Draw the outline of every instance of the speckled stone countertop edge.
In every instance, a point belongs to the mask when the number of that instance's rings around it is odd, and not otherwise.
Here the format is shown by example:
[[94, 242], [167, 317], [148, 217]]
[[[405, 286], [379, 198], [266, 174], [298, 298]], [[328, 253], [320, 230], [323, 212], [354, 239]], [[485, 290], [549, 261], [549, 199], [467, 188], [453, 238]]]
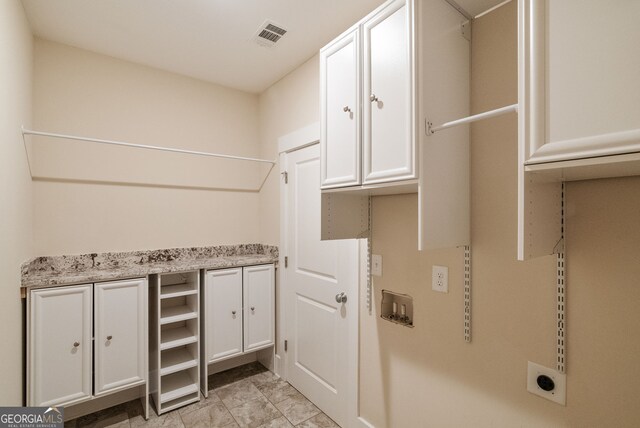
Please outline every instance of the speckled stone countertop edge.
[[[58, 287], [81, 284], [146, 277], [147, 275], [201, 270], [220, 269], [272, 263], [278, 263], [278, 250], [276, 246], [260, 246], [252, 249], [260, 251], [252, 254], [233, 254], [232, 246], [225, 246], [225, 255], [181, 259], [177, 258], [170, 260], [130, 264], [125, 264], [115, 267], [88, 267], [78, 266], [73, 269], [30, 269], [35, 261], [41, 265], [47, 258], [36, 258], [26, 262], [23, 266], [21, 289], [34, 289], [52, 287]], [[66, 258], [64, 259], [86, 257], [86, 255], [78, 256], [55, 256], [50, 259]], [[239, 250], [247, 246], [238, 246]], [[152, 250], [155, 252], [167, 250]], [[135, 252], [136, 256], [142, 252]], [[103, 253], [107, 255], [111, 253]]]

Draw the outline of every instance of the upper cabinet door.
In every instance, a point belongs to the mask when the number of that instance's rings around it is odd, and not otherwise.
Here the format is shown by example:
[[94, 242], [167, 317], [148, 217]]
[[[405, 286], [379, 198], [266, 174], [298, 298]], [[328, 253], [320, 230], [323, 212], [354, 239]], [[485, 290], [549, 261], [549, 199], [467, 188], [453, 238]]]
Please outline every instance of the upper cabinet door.
[[[638, 50], [640, 43], [640, 2], [633, 0], [565, 0], [561, 1], [539, 0], [519, 0], [520, 105], [519, 110], [522, 158], [527, 166], [580, 159], [599, 158], [589, 164], [612, 163], [622, 160], [613, 156], [640, 152], [640, 57]], [[610, 176], [628, 175], [609, 168]], [[576, 176], [566, 175], [565, 179], [594, 178]]]
[[364, 89], [363, 98], [364, 174], [364, 184], [416, 178], [415, 134], [414, 127], [414, 103], [413, 82], [414, 78], [413, 17], [412, 3], [404, 0], [399, 0], [390, 4], [363, 24], [363, 77]]
[[147, 341], [147, 282], [143, 279], [136, 279], [95, 284], [95, 299], [94, 304], [95, 318], [95, 394], [98, 395], [146, 381]]
[[321, 134], [321, 187], [326, 188], [359, 185], [361, 181], [360, 107], [359, 94], [360, 83], [359, 74], [359, 33], [356, 29], [324, 48], [320, 53]]
[[274, 326], [275, 278], [273, 265], [263, 265], [244, 268], [244, 332], [245, 344], [244, 348], [245, 352], [273, 345], [274, 341]]
[[30, 406], [46, 406], [67, 405], [91, 399], [92, 347], [92, 284], [79, 286], [65, 287], [31, 291], [29, 327], [30, 331], [29, 403]]
[[206, 324], [205, 329], [206, 333], [207, 359], [205, 364], [229, 358], [233, 356], [242, 354], [243, 350], [242, 325], [242, 268], [218, 270], [208, 272], [205, 286]]

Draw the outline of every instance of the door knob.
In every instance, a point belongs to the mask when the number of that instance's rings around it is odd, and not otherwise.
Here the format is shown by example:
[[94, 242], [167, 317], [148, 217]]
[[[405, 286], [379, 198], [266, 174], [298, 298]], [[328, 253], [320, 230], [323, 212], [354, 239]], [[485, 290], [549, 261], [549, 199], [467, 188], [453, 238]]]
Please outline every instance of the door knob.
[[378, 101], [378, 97], [374, 94], [371, 94], [370, 99], [371, 103], [376, 102]]
[[346, 303], [347, 301], [347, 295], [343, 292], [339, 293], [335, 296], [336, 303]]
[[236, 315], [236, 311], [234, 309], [232, 312], [232, 315]]
[[348, 106], [344, 106], [346, 107], [343, 107], [343, 111], [345, 112], [349, 112], [350, 114], [351, 110]]
[[112, 335], [108, 335], [107, 338], [108, 341], [112, 340], [113, 336], [112, 338]]
[[80, 346], [80, 343], [76, 341], [76, 343], [75, 341], [73, 345], [75, 349], [76, 348]]
[[255, 307], [252, 307], [250, 308], [253, 313], [255, 311]]

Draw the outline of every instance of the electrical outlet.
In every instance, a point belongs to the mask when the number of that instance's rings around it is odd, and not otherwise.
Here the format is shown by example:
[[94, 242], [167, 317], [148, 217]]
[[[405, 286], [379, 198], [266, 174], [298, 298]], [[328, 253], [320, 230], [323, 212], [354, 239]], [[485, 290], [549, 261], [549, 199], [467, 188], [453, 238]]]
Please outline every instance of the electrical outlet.
[[565, 406], [566, 400], [566, 375], [560, 373], [553, 369], [545, 367], [529, 361], [528, 364], [527, 389], [529, 392]]
[[372, 254], [371, 261], [371, 274], [375, 276], [382, 276], [382, 256], [380, 255]]
[[448, 293], [448, 267], [434, 265], [432, 268], [432, 289], [439, 292]]

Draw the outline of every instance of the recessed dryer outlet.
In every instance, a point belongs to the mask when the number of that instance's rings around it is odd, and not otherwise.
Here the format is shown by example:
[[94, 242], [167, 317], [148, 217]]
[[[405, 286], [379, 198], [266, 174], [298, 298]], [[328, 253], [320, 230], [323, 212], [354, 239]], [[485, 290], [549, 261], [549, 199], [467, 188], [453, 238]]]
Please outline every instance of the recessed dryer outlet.
[[564, 406], [566, 403], [566, 375], [560, 373], [553, 369], [545, 367], [529, 361], [528, 364], [527, 390], [534, 394], [555, 402]]

